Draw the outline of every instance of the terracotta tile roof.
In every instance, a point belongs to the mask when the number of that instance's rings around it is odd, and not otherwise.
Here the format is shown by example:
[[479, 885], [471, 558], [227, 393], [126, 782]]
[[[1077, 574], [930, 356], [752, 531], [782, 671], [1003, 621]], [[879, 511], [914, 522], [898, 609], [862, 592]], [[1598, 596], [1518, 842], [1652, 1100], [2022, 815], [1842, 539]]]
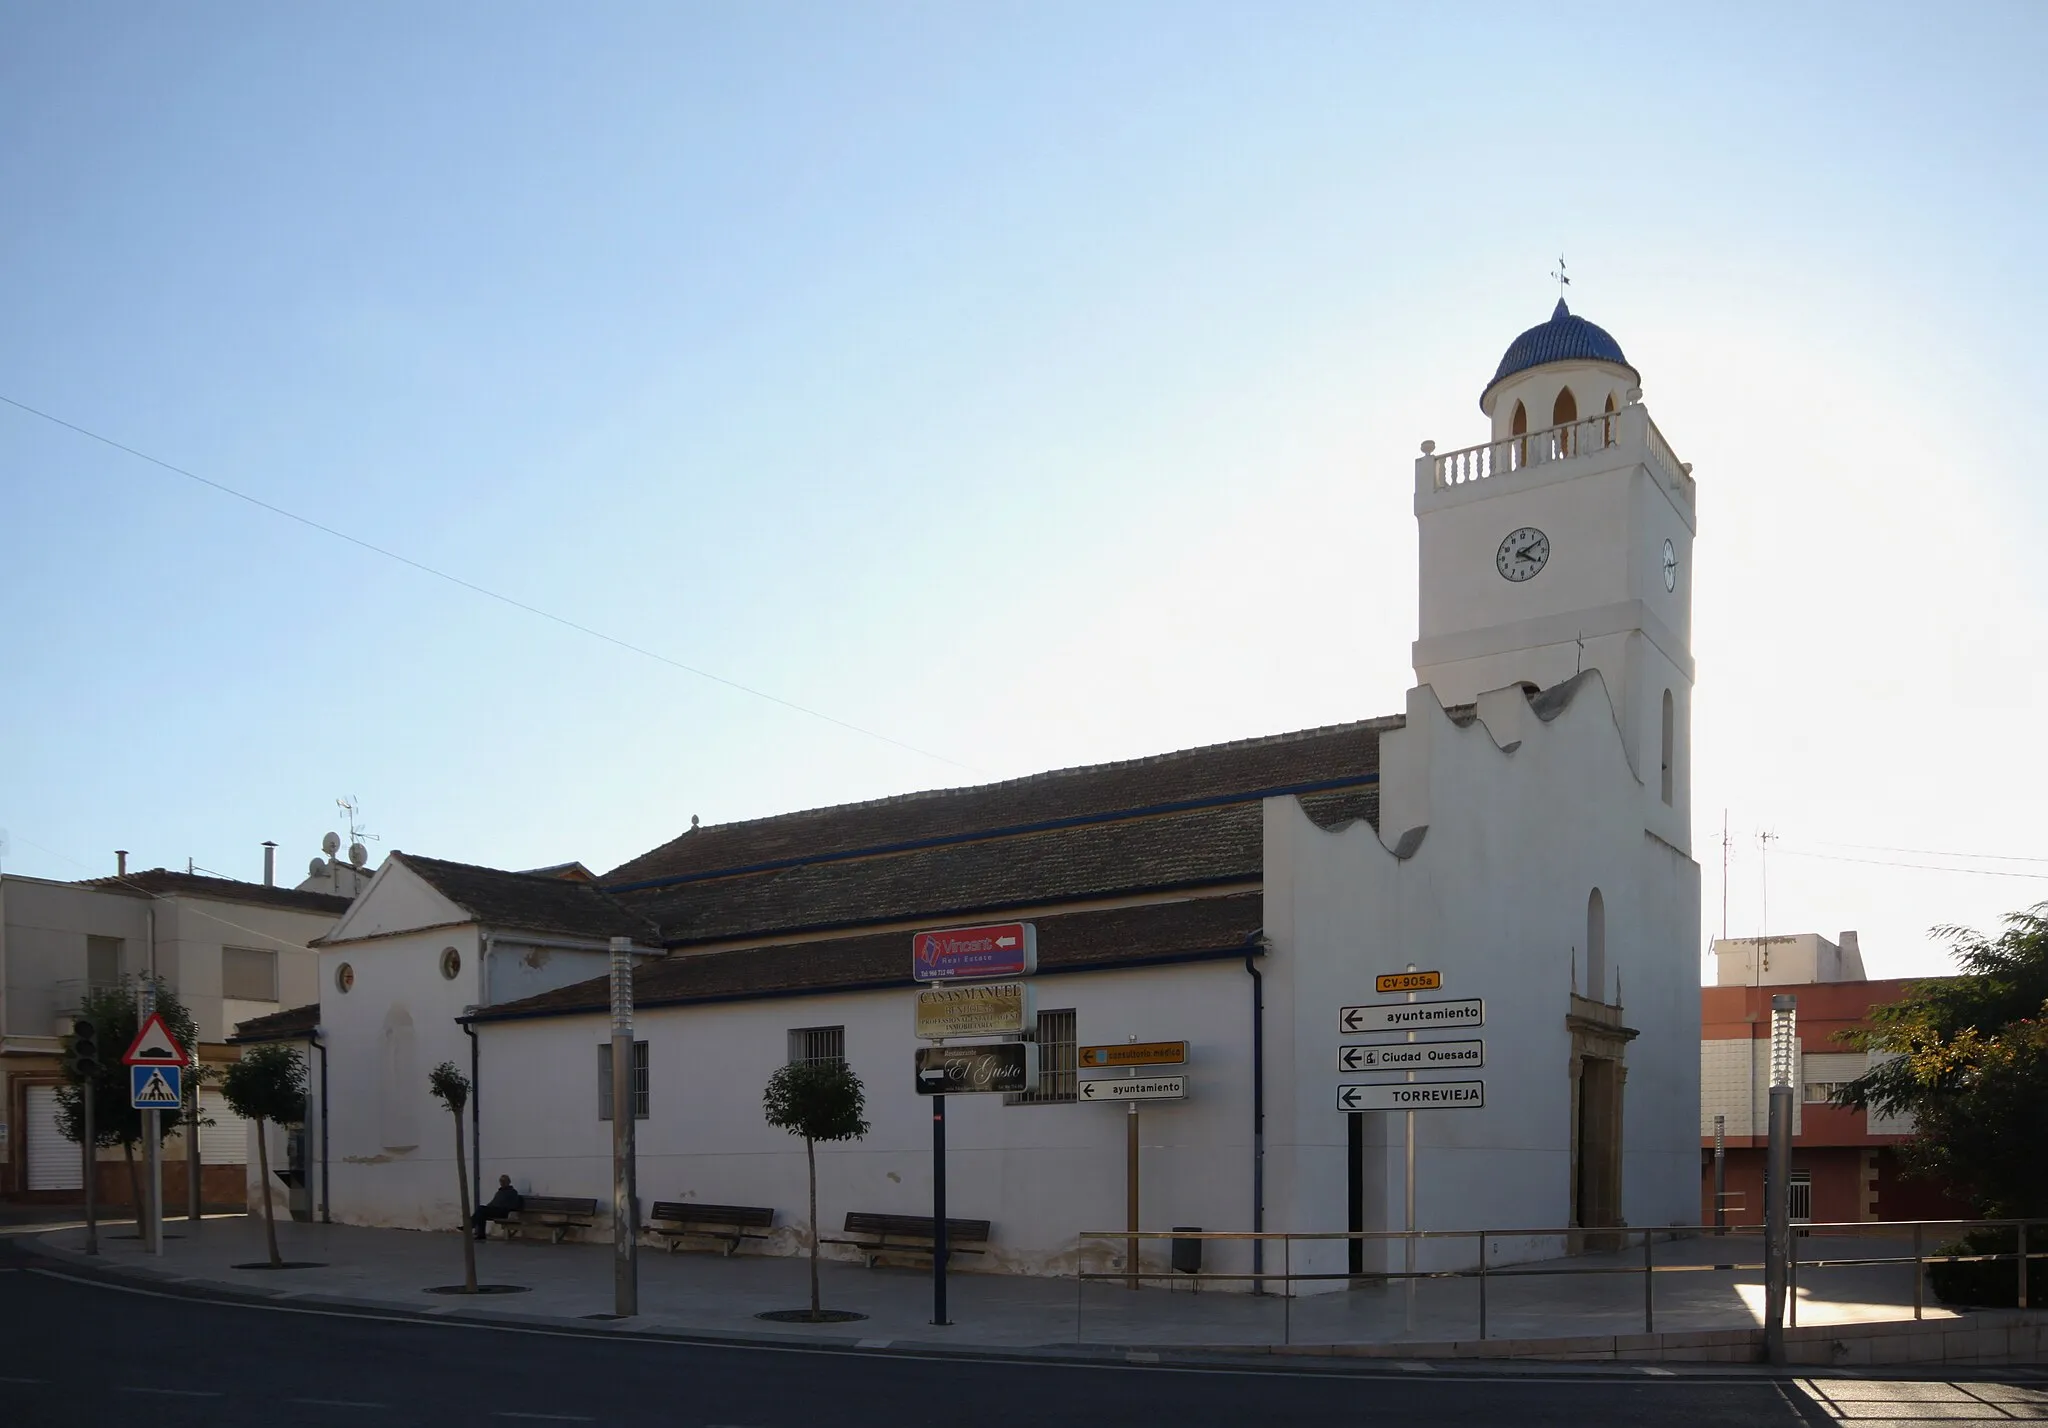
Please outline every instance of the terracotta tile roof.
[[495, 928], [601, 939], [625, 935], [647, 943], [657, 939], [655, 926], [595, 886], [545, 873], [519, 873], [454, 862], [395, 851], [390, 855], [485, 925]]
[[[697, 954], [675, 954], [635, 969], [634, 1001], [640, 1008], [910, 985], [910, 933], [899, 931]], [[1263, 924], [1263, 895], [1247, 893], [1036, 918], [1040, 976], [1236, 955], [1254, 949]], [[608, 980], [602, 977], [477, 1012], [479, 1022], [608, 1011]]]
[[118, 876], [83, 880], [83, 884], [106, 891], [141, 896], [162, 896], [173, 895], [325, 913], [337, 917], [350, 906], [350, 898], [277, 886], [154, 868]]
[[308, 1039], [320, 1023], [320, 1006], [317, 1002], [236, 1023], [230, 1044], [251, 1044], [264, 1042]]

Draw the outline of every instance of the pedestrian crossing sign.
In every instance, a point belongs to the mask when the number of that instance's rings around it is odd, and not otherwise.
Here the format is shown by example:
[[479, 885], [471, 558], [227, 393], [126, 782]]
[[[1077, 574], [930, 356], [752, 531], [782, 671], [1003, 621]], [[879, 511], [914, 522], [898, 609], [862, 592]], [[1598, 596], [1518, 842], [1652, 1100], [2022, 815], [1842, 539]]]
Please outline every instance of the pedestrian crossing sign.
[[162, 1065], [139, 1065], [131, 1067], [131, 1106], [137, 1109], [178, 1109], [182, 1103], [182, 1066], [175, 1064]]

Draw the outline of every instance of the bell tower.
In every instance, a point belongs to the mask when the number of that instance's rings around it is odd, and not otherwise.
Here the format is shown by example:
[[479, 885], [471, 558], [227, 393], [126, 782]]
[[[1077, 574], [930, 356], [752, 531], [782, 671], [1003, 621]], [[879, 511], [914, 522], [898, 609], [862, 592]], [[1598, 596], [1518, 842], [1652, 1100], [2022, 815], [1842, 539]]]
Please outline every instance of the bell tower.
[[1445, 454], [1426, 441], [1415, 469], [1419, 544], [1419, 634], [1412, 651], [1416, 677], [1449, 706], [1519, 682], [1547, 689], [1586, 669], [1599, 670], [1613, 705], [1627, 756], [1643, 787], [1645, 827], [1689, 854], [1690, 697], [1695, 669], [1689, 647], [1696, 488], [1689, 465], [1679, 462], [1642, 405], [1640, 377], [1609, 333], [1570, 312], [1561, 297], [1550, 319], [1515, 338], [1479, 401], [1493, 428], [1490, 441]]

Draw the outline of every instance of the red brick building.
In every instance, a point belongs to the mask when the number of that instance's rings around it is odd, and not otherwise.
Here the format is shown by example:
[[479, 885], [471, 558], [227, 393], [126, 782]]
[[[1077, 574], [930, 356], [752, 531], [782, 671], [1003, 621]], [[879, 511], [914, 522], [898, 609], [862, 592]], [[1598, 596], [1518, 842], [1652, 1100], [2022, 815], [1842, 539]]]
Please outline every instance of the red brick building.
[[1814, 934], [1716, 941], [1717, 985], [1702, 988], [1701, 1223], [1713, 1223], [1715, 1203], [1715, 1118], [1723, 1117], [1727, 1218], [1732, 1225], [1761, 1220], [1768, 1112], [1771, 999], [1786, 992], [1796, 997], [1799, 1052], [1791, 1165], [1792, 1218], [1820, 1222], [1954, 1218], [1966, 1216], [1969, 1208], [1938, 1185], [1902, 1177], [1898, 1147], [1912, 1135], [1911, 1118], [1883, 1118], [1830, 1104], [1835, 1087], [1864, 1073], [1870, 1058], [1835, 1039], [1843, 1031], [1866, 1027], [1871, 1008], [1901, 999], [1910, 980], [1866, 980], [1855, 933], [1844, 933], [1836, 944]]

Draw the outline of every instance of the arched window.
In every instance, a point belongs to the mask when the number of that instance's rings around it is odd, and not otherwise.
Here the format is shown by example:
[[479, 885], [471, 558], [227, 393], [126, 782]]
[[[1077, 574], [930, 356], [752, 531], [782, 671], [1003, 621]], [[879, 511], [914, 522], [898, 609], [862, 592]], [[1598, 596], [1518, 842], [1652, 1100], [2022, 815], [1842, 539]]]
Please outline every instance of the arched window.
[[1604, 897], [1596, 887], [1589, 894], [1586, 915], [1586, 984], [1588, 997], [1596, 1001], [1605, 1001], [1607, 976], [1606, 959]]
[[1576, 400], [1570, 388], [1565, 386], [1554, 401], [1551, 425], [1558, 429], [1554, 438], [1556, 455], [1569, 456], [1575, 453], [1577, 445], [1572, 427], [1577, 420]]
[[1517, 400], [1514, 407], [1511, 420], [1511, 434], [1517, 436], [1526, 434], [1528, 421], [1526, 409], [1522, 401]]
[[1511, 449], [1511, 466], [1518, 468], [1527, 464], [1528, 452], [1526, 437], [1528, 426], [1527, 411], [1522, 401], [1516, 400], [1511, 417], [1511, 435], [1514, 439]]
[[1613, 393], [1611, 391], [1606, 398], [1604, 409], [1606, 414], [1613, 414], [1617, 409], [1617, 404]]
[[1666, 805], [1673, 804], [1675, 732], [1675, 708], [1672, 692], [1668, 689], [1663, 692], [1661, 722], [1661, 798]]

